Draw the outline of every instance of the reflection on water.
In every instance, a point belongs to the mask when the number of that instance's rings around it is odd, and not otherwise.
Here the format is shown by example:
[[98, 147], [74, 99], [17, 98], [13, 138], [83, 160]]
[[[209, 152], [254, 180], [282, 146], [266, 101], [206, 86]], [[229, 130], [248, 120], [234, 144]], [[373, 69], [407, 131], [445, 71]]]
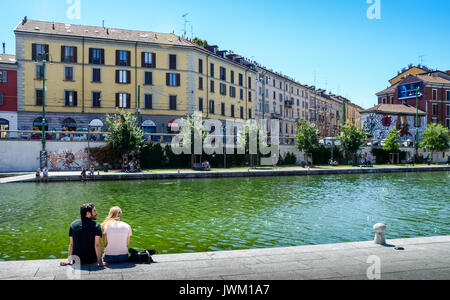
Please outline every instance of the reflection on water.
[[280, 177], [192, 180], [76, 183], [0, 185], [0, 260], [63, 258], [67, 255], [68, 241], [68, 228], [71, 222], [79, 217], [79, 208], [82, 203], [94, 202], [99, 212], [98, 222], [102, 221], [112, 206], [120, 206], [124, 213], [123, 220], [133, 227], [132, 247], [139, 249], [158, 249], [160, 253], [178, 253], [292, 246], [369, 240], [373, 238], [372, 225], [380, 221], [388, 225], [387, 238], [450, 235], [449, 222], [450, 176], [446, 173], [421, 173], [296, 177]]

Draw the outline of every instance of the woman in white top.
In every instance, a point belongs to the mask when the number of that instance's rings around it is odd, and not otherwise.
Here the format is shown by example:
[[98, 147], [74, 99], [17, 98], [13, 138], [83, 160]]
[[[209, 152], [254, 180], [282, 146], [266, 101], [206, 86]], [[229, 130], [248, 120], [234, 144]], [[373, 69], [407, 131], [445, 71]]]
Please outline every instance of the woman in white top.
[[105, 250], [103, 261], [106, 263], [123, 263], [128, 261], [129, 257], [128, 253], [129, 249], [130, 238], [132, 234], [131, 227], [127, 223], [120, 221], [122, 216], [122, 210], [118, 207], [113, 207], [110, 211], [108, 216], [105, 220], [101, 225]]

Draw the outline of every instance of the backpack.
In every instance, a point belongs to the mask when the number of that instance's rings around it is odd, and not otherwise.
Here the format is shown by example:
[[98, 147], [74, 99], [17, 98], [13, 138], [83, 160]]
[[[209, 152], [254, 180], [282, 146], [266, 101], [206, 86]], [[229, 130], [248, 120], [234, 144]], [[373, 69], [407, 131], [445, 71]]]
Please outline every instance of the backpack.
[[129, 258], [129, 262], [140, 263], [146, 264], [150, 264], [154, 262], [151, 256], [155, 254], [156, 252], [156, 250], [151, 250], [141, 251], [139, 252], [134, 249], [129, 249], [130, 256]]

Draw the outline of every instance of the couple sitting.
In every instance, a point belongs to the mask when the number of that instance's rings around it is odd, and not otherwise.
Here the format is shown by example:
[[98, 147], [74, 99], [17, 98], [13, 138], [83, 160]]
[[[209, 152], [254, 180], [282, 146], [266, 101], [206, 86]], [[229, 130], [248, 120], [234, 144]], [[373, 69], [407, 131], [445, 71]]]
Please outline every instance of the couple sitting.
[[[122, 212], [119, 207], [112, 207], [108, 216], [101, 225], [95, 222], [98, 214], [94, 204], [85, 204], [80, 209], [81, 219], [75, 221], [71, 224], [69, 232], [70, 242], [68, 256], [68, 261], [61, 262], [61, 266], [65, 266], [73, 264], [73, 260], [72, 256], [77, 256], [80, 260], [81, 264], [92, 264], [97, 263], [98, 267], [113, 263], [122, 263], [130, 261], [128, 255], [130, 239], [132, 232], [131, 227], [126, 223], [121, 221]], [[104, 255], [102, 256], [101, 240], [102, 236], [105, 249]]]

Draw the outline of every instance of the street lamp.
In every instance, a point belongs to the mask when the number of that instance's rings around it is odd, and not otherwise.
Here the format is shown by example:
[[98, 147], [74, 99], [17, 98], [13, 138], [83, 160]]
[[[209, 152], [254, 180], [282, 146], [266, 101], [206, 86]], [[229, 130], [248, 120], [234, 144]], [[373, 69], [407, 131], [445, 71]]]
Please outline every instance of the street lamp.
[[[42, 52], [37, 54], [37, 58], [41, 60], [43, 64], [42, 67], [43, 82], [42, 103], [42, 149], [40, 153], [40, 165], [41, 169], [47, 167], [47, 161], [46, 140], [46, 132], [45, 127], [47, 122], [46, 121], [46, 114], [45, 110], [46, 100], [46, 86], [45, 84], [46, 80], [45, 75], [46, 77], [46, 58], [48, 53]], [[39, 61], [35, 61], [36, 65]]]
[[418, 153], [418, 141], [419, 135], [418, 137], [419, 127], [419, 120], [418, 105], [418, 101], [419, 95], [421, 96], [420, 90], [420, 86], [419, 85], [416, 89], [416, 132], [415, 149], [415, 156], [414, 161], [416, 160]]

